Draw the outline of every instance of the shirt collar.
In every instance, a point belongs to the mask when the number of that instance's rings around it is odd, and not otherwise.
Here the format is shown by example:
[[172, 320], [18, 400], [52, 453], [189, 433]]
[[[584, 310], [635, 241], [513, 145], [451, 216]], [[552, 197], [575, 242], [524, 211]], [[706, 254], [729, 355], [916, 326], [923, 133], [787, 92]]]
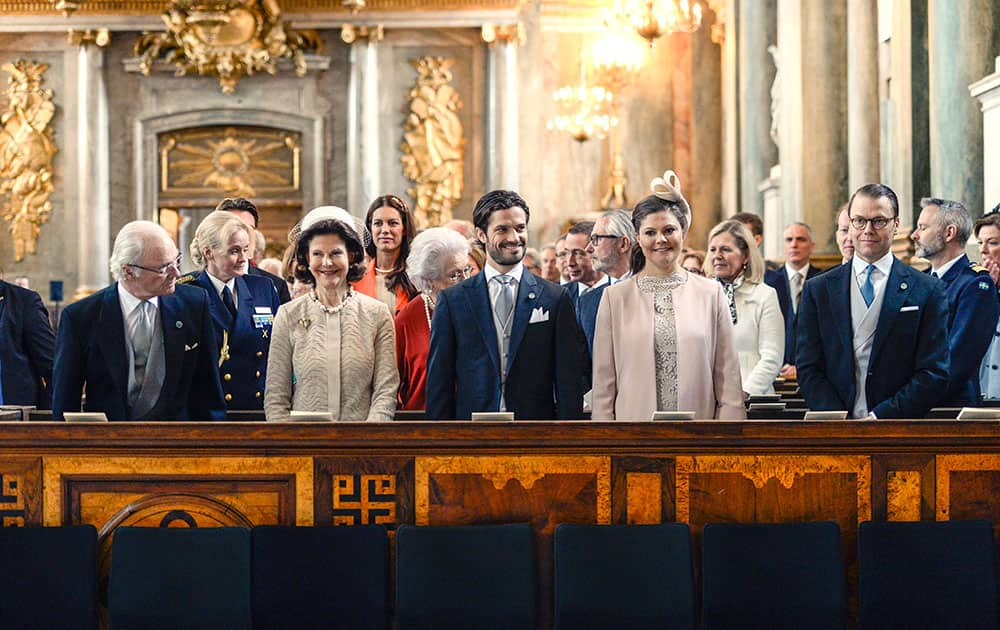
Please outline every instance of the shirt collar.
[[[142, 300], [136, 297], [127, 290], [120, 281], [117, 286], [119, 300], [123, 313], [126, 317], [131, 314]], [[158, 295], [147, 300], [154, 308], [158, 308]]]
[[804, 266], [800, 269], [796, 270], [792, 267], [790, 263], [786, 262], [784, 266], [785, 268], [787, 278], [790, 279], [796, 274], [801, 275], [804, 280], [808, 270], [808, 264]]
[[[894, 257], [891, 250], [873, 264], [886, 278], [890, 273]], [[852, 268], [854, 273], [858, 276], [863, 276], [866, 272], [869, 263], [865, 262], [860, 256], [855, 255], [852, 260]]]
[[940, 279], [942, 277], [966, 254], [962, 253], [937, 268], [932, 267], [931, 271], [937, 274]]
[[217, 293], [221, 295], [224, 287], [229, 287], [231, 293], [235, 293], [235, 276], [227, 282], [224, 282], [217, 278], [206, 270], [206, 274], [214, 287]]
[[501, 275], [506, 275], [512, 278], [516, 283], [520, 284], [522, 274], [524, 269], [523, 262], [519, 262], [509, 271], [503, 274], [497, 270], [487, 262], [484, 266], [483, 271], [485, 275], [485, 280], [487, 284], [495, 277]]

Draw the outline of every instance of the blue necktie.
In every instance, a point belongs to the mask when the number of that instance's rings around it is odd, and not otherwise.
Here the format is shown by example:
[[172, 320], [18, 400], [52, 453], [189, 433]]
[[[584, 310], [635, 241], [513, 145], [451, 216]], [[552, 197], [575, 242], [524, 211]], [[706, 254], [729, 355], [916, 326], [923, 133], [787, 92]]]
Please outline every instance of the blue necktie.
[[865, 281], [861, 287], [861, 294], [867, 306], [869, 308], [874, 300], [875, 295], [874, 286], [872, 280], [872, 275], [875, 268], [874, 264], [869, 264], [866, 269], [867, 273]]

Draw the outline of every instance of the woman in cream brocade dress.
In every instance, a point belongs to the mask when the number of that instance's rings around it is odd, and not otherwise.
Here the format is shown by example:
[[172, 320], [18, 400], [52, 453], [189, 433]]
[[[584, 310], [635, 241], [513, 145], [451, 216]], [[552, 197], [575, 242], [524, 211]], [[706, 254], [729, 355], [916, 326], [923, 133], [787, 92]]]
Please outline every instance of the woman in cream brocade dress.
[[357, 234], [352, 217], [343, 210], [324, 207], [312, 211], [302, 220], [300, 236], [296, 246], [296, 273], [313, 275], [317, 289], [282, 306], [275, 317], [272, 334], [264, 410], [269, 421], [287, 420], [292, 410], [330, 412], [338, 421], [393, 420], [399, 381], [395, 357], [394, 327], [389, 307], [378, 300], [350, 290], [348, 283], [364, 272], [361, 238]]

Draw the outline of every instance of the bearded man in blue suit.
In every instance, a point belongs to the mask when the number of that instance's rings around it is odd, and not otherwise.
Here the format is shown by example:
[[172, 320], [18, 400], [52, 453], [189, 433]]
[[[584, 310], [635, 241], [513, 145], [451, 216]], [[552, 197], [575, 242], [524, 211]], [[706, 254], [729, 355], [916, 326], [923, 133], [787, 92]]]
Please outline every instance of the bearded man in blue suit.
[[477, 237], [485, 246], [488, 261], [480, 274], [440, 293], [432, 319], [427, 380], [427, 417], [433, 419], [470, 419], [473, 412], [511, 411], [517, 419], [542, 420], [582, 418], [582, 365], [584, 352], [571, 296], [564, 288], [529, 273], [522, 264], [527, 242], [528, 205], [515, 191], [497, 190], [485, 194], [477, 203], [472, 214]]
[[852, 260], [805, 283], [798, 315], [796, 362], [799, 386], [808, 407], [813, 410], [847, 410], [850, 417], [874, 419], [895, 418], [921, 418], [943, 397], [948, 383], [949, 364], [948, 341], [948, 301], [940, 282], [900, 262], [891, 252], [891, 244], [899, 222], [897, 196], [888, 186], [870, 183], [855, 191], [848, 208], [855, 254]]

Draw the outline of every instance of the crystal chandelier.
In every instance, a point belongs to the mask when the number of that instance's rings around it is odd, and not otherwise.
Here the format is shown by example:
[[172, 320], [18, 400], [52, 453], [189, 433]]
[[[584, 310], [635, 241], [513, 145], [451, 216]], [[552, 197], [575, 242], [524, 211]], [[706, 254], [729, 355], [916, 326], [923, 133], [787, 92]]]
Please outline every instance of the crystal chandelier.
[[702, 6], [695, 0], [616, 0], [610, 15], [625, 19], [637, 33], [649, 42], [650, 48], [654, 45], [656, 39], [664, 35], [680, 32], [689, 33], [696, 31], [700, 27], [702, 16]]
[[620, 95], [623, 89], [634, 83], [642, 66], [646, 52], [640, 41], [623, 30], [614, 23], [608, 22], [606, 34], [593, 44], [591, 51], [592, 70], [595, 83], [616, 95]]
[[548, 129], [561, 131], [567, 133], [575, 140], [582, 143], [592, 138], [604, 138], [618, 121], [612, 110], [614, 97], [610, 91], [598, 86], [589, 86], [582, 80], [578, 86], [563, 86], [556, 91], [553, 96], [557, 112], [547, 124]]

